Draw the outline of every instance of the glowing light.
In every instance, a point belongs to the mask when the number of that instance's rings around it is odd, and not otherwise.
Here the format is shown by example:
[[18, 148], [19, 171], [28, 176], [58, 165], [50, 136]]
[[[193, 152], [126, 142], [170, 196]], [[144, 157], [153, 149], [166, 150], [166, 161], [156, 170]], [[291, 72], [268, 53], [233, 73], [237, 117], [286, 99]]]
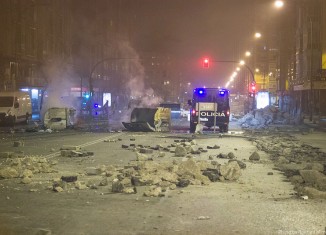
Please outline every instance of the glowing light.
[[259, 73], [257, 72], [259, 72], [261, 71], [257, 68], [256, 67], [255, 72]]
[[245, 63], [245, 61], [244, 60], [240, 60], [239, 64], [240, 62], [240, 65], [244, 65]]
[[282, 8], [284, 6], [284, 2], [281, 0], [277, 0], [274, 2], [274, 6], [277, 8]]
[[261, 38], [262, 35], [260, 34], [262, 33], [256, 32], [255, 34], [255, 38]]
[[238, 71], [240, 71], [240, 68], [238, 67], [235, 69]]
[[250, 51], [246, 51], [245, 54], [246, 58], [247, 57], [251, 56], [251, 52]]

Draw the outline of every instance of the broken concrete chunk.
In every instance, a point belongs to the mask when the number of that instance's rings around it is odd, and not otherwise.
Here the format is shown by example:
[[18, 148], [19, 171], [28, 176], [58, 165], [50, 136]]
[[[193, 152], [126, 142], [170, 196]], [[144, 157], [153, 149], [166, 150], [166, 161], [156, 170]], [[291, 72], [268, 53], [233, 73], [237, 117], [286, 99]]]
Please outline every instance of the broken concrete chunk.
[[141, 153], [148, 154], [152, 154], [153, 153], [153, 149], [144, 148], [140, 148], [139, 152]]
[[30, 184], [32, 181], [32, 179], [28, 177], [24, 177], [21, 181], [22, 184]]
[[211, 148], [214, 149], [220, 149], [220, 146], [219, 145], [215, 145]]
[[80, 181], [76, 181], [75, 184], [75, 188], [80, 189], [78, 190], [82, 190], [87, 189], [87, 187], [85, 183], [86, 182]]
[[61, 150], [73, 150], [77, 151], [81, 150], [81, 147], [77, 146], [69, 145], [63, 145], [61, 148]]
[[14, 147], [20, 147], [24, 146], [24, 142], [22, 141], [14, 141], [13, 146]]
[[108, 184], [108, 180], [106, 177], [104, 178], [100, 181], [99, 186], [107, 186]]
[[64, 190], [62, 187], [58, 186], [56, 187], [55, 188], [54, 186], [53, 191], [58, 192], [63, 192]]
[[21, 177], [23, 178], [28, 177], [29, 178], [33, 177], [33, 172], [31, 170], [25, 169], [22, 173]]
[[190, 180], [188, 179], [179, 179], [179, 180], [176, 185], [179, 187], [186, 187], [190, 184]]
[[165, 157], [165, 153], [163, 152], [159, 152], [158, 158], [159, 156], [160, 158]]
[[178, 157], [185, 157], [187, 155], [187, 151], [186, 148], [180, 145], [176, 146], [175, 152], [175, 156]]
[[246, 164], [242, 161], [234, 159], [230, 159], [229, 162], [234, 161], [236, 161], [237, 162], [241, 169], [245, 169], [246, 168]]
[[162, 188], [160, 187], [153, 186], [155, 187], [152, 187], [148, 190], [145, 191], [143, 195], [147, 197], [153, 197], [164, 196], [164, 194], [162, 194]]
[[230, 180], [231, 181], [239, 179], [240, 175], [241, 177], [241, 172], [240, 167], [236, 161], [231, 161], [225, 165], [221, 165], [220, 168], [220, 173], [226, 180]]
[[217, 158], [226, 159], [228, 159], [228, 155], [226, 154], [221, 153], [217, 155]]
[[0, 158], [10, 158], [15, 156], [15, 153], [13, 152], [0, 152]]
[[220, 173], [218, 169], [208, 169], [203, 171], [203, 175], [204, 175], [208, 177], [210, 181], [214, 182], [218, 181], [220, 177]]
[[229, 152], [231, 153], [228, 153], [228, 159], [235, 159], [235, 156], [233, 152]]
[[100, 169], [96, 167], [87, 167], [85, 170], [87, 175], [100, 175], [101, 173], [101, 169]]
[[136, 157], [137, 161], [144, 161], [153, 160], [153, 159], [144, 154], [137, 152], [136, 153]]
[[120, 193], [123, 192], [124, 186], [118, 179], [114, 179], [112, 182], [112, 187], [111, 191], [116, 193]]
[[127, 187], [128, 188], [124, 188], [122, 191], [122, 193], [129, 194], [133, 194], [137, 193], [137, 191], [135, 187]]
[[253, 152], [249, 158], [249, 160], [254, 161], [259, 161], [260, 160], [260, 156], [256, 151], [254, 152]]
[[74, 176], [71, 175], [69, 176], [62, 176], [61, 179], [62, 181], [67, 182], [73, 182], [77, 181], [77, 175], [72, 175]]
[[322, 191], [326, 191], [326, 176], [322, 173], [315, 170], [301, 170], [299, 171], [304, 181], [307, 186], [312, 186], [317, 189]]
[[0, 179], [2, 178], [6, 179], [15, 178], [19, 177], [19, 175], [18, 171], [14, 168], [10, 167], [5, 167], [7, 168], [0, 169]]

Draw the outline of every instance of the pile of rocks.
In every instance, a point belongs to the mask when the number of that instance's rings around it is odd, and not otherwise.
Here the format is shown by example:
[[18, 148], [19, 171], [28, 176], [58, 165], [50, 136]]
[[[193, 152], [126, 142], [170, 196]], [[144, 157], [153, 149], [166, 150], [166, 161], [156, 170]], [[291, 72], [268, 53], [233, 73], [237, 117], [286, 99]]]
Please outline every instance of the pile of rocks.
[[238, 122], [241, 126], [242, 128], [249, 129], [263, 129], [268, 127], [268, 125], [273, 124], [292, 124], [290, 125], [298, 124], [301, 122], [300, 117], [292, 117], [289, 113], [280, 111], [277, 107], [273, 106], [268, 106], [263, 109], [260, 109], [252, 111], [247, 114], [238, 120]]
[[53, 169], [53, 165], [57, 164], [56, 163], [55, 161], [48, 161], [46, 158], [37, 156], [24, 156], [26, 157], [18, 158], [8, 158], [4, 163], [0, 169], [0, 179], [22, 178], [21, 182], [25, 184], [31, 183], [32, 182], [32, 178], [34, 174], [43, 173], [50, 173], [55, 172], [57, 171]]
[[312, 198], [326, 198], [326, 154], [318, 148], [313, 147], [302, 143], [292, 136], [284, 134], [261, 136], [256, 134], [258, 138], [252, 138], [253, 142], [257, 147], [260, 150], [264, 151], [270, 155], [272, 160], [275, 162], [276, 167], [286, 175], [295, 186], [296, 189], [300, 194], [307, 195]]

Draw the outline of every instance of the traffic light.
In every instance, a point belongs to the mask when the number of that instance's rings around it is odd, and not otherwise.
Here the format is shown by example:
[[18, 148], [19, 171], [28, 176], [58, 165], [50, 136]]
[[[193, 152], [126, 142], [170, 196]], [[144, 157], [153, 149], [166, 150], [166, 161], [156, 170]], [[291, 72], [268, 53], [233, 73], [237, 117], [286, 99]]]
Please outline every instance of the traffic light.
[[205, 68], [209, 68], [209, 59], [208, 58], [204, 58], [203, 61], [203, 67]]
[[254, 82], [253, 81], [250, 85], [250, 92], [255, 93], [256, 91], [256, 83]]

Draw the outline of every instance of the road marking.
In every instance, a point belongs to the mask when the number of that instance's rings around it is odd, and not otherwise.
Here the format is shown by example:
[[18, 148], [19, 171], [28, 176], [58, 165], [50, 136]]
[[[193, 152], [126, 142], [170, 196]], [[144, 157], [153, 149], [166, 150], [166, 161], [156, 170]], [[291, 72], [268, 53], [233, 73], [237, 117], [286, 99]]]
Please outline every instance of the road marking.
[[[92, 141], [79, 145], [75, 145], [80, 148], [85, 147], [96, 144], [100, 142], [103, 142], [105, 140], [110, 140], [117, 137], [122, 135], [124, 133], [116, 133], [118, 134], [114, 134], [111, 136], [106, 137]], [[52, 153], [45, 156], [47, 158], [51, 158], [61, 155], [61, 151], [57, 151], [59, 152]]]

